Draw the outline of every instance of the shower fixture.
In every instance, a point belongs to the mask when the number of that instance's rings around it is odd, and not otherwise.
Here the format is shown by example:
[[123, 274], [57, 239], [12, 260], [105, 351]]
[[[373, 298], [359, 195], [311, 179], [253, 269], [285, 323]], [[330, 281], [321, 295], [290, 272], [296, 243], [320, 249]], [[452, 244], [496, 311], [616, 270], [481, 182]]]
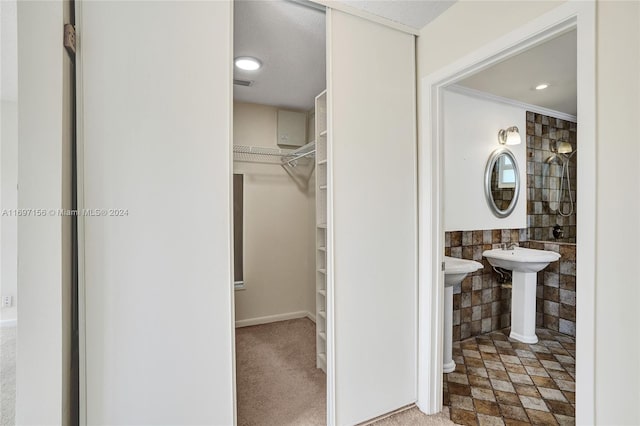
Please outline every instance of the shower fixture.
[[[551, 156], [546, 159], [546, 163], [551, 164], [554, 160], [558, 160], [562, 165], [560, 185], [556, 193], [556, 198], [555, 202], [557, 206], [557, 214], [563, 217], [567, 217], [573, 214], [575, 202], [574, 202], [571, 189], [569, 161], [576, 153], [570, 143], [565, 141], [556, 141], [555, 146], [551, 149], [553, 153]], [[569, 196], [569, 209], [568, 213], [563, 212], [561, 202], [564, 198], [563, 193], [564, 189], [565, 175], [566, 177], [566, 190]]]
[[559, 153], [560, 154], [568, 154], [572, 153], [573, 149], [570, 143], [565, 141], [557, 141], [555, 144], [555, 152]]
[[498, 136], [498, 140], [500, 144], [505, 145], [519, 145], [521, 142], [521, 138], [519, 132], [518, 126], [512, 126], [506, 129], [499, 130]]

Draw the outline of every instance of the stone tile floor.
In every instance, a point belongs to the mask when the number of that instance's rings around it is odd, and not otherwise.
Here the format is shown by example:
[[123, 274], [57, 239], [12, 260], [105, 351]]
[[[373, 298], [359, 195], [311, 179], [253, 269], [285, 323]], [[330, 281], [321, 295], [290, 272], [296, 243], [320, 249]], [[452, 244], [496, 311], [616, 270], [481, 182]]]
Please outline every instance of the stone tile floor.
[[455, 371], [444, 375], [444, 405], [449, 405], [452, 422], [464, 425], [519, 425], [528, 424], [551, 425], [575, 425], [575, 338], [545, 329], [536, 329], [539, 343], [530, 345], [508, 338], [509, 328], [473, 337], [460, 342], [454, 342], [453, 353], [457, 366]]

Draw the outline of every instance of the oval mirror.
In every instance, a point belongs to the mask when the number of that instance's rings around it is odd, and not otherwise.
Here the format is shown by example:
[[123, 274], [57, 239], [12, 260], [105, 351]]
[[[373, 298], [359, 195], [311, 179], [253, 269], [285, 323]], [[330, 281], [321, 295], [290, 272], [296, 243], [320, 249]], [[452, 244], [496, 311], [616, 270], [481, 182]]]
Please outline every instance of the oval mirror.
[[514, 209], [517, 203], [519, 193], [520, 185], [519, 171], [517, 162], [512, 152], [504, 147], [500, 147], [493, 152], [488, 160], [485, 172], [485, 194], [487, 202], [491, 210], [496, 216], [501, 218], [509, 216]]

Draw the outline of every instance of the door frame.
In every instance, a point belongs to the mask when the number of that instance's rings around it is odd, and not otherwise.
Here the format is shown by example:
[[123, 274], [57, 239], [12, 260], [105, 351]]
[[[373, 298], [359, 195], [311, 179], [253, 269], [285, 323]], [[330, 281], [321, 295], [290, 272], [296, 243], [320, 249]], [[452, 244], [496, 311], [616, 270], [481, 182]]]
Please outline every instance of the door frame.
[[577, 29], [577, 52], [578, 130], [580, 141], [578, 178], [582, 184], [578, 187], [577, 208], [581, 212], [577, 234], [578, 247], [577, 268], [580, 290], [577, 296], [576, 352], [580, 354], [576, 361], [576, 382], [580, 390], [576, 396], [576, 420], [578, 424], [593, 424], [595, 420], [595, 293], [596, 183], [596, 18], [595, 2], [569, 1], [534, 20], [421, 79], [420, 115], [423, 131], [418, 143], [419, 183], [418, 205], [419, 209], [419, 233], [418, 330], [418, 408], [429, 415], [442, 411], [443, 386], [442, 355], [443, 347], [444, 275], [442, 271], [444, 240], [443, 220], [444, 216], [443, 175], [444, 164], [443, 117], [443, 90], [448, 86], [506, 59], [573, 29]]

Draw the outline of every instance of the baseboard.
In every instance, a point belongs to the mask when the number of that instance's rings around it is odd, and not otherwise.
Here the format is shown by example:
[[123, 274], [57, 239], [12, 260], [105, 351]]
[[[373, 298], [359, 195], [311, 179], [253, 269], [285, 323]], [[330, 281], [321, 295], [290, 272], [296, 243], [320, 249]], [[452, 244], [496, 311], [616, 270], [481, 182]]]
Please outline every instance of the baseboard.
[[260, 317], [253, 318], [235, 321], [235, 327], [237, 328], [257, 325], [300, 318], [308, 318], [314, 322], [315, 322], [315, 315], [314, 315], [307, 311], [296, 311], [298, 312], [293, 312]]
[[310, 312], [306, 312], [306, 314], [307, 318], [314, 322], [315, 324], [316, 322], [316, 316]]
[[16, 327], [17, 325], [17, 319], [10, 319], [6, 320], [0, 320], [0, 326], [1, 328], [10, 327]]

